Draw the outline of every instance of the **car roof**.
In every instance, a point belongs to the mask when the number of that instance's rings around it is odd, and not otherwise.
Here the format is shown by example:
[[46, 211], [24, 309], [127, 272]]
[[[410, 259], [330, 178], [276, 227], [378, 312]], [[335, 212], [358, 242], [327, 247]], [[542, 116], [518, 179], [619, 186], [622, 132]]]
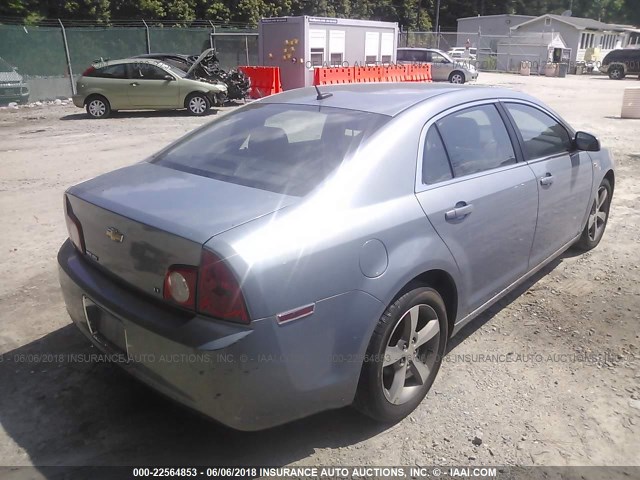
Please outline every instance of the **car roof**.
[[93, 65], [108, 66], [116, 64], [127, 63], [148, 63], [153, 64], [158, 66], [165, 63], [162, 60], [150, 58], [127, 58], [123, 59], [117, 59], [111, 60], [111, 59], [103, 61], [101, 60], [97, 60], [93, 62]]
[[143, 54], [135, 56], [134, 58], [160, 59], [163, 58], [178, 58], [186, 61], [189, 57], [189, 55], [170, 53], [151, 53], [149, 54]]
[[443, 51], [438, 49], [433, 48], [415, 47], [400, 47], [396, 49], [398, 50], [417, 51]]
[[301, 88], [266, 97], [260, 100], [261, 103], [284, 103], [341, 108], [362, 111], [390, 116], [394, 116], [411, 107], [431, 98], [445, 96], [451, 96], [452, 101], [456, 100], [455, 95], [462, 103], [477, 100], [496, 98], [522, 98], [533, 101], [529, 96], [507, 89], [488, 86], [473, 86], [467, 85], [424, 83], [363, 83], [328, 85], [318, 86], [319, 90], [323, 93], [333, 93], [330, 97], [317, 101], [317, 93], [314, 87]]

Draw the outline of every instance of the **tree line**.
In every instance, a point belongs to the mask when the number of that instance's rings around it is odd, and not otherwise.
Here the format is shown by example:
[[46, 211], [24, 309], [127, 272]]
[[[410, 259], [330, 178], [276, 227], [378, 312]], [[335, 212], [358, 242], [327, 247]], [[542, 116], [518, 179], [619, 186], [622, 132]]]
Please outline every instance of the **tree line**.
[[[433, 28], [436, 11], [437, 0], [206, 0], [1, 0], [0, 5], [0, 17], [24, 18], [25, 23], [35, 23], [44, 18], [56, 18], [93, 21], [106, 24], [114, 20], [151, 19], [187, 22], [197, 19], [205, 19], [220, 23], [229, 23], [255, 26], [261, 17], [292, 15], [308, 15], [392, 21], [397, 22], [404, 30], [425, 31]], [[561, 13], [571, 8], [573, 16], [591, 18], [611, 23], [640, 25], [640, 15], [639, 0], [440, 0], [440, 25], [443, 30], [455, 30], [457, 18], [473, 16], [509, 13], [513, 14], [540, 15], [547, 13]]]

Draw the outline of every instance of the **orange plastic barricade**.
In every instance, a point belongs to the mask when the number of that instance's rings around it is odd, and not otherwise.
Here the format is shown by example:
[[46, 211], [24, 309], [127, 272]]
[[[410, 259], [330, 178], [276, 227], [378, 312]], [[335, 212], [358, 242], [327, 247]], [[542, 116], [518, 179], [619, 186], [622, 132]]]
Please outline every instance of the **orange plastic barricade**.
[[314, 76], [314, 84], [317, 85], [336, 84], [353, 83], [355, 80], [355, 67], [320, 67], [315, 69]]
[[250, 98], [257, 99], [273, 94], [282, 92], [279, 67], [249, 66], [241, 66], [237, 68], [247, 75], [251, 81]]
[[340, 84], [349, 83], [393, 82], [431, 82], [431, 65], [411, 65], [368, 66], [340, 67], [320, 67], [315, 69], [314, 74], [314, 85]]
[[405, 81], [410, 82], [416, 82], [417, 80], [417, 75], [415, 66], [411, 64], [406, 64], [405, 67]]
[[432, 82], [432, 66], [430, 65], [426, 65], [426, 81], [428, 82]]

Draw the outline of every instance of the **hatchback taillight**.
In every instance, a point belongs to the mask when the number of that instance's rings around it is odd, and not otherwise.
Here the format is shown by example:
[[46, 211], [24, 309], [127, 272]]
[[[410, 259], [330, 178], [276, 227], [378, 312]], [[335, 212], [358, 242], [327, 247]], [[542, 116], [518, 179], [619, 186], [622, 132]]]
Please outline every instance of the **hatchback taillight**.
[[65, 221], [70, 239], [74, 245], [81, 253], [85, 254], [85, 248], [82, 227], [78, 218], [74, 214], [68, 197], [65, 193], [64, 198]]
[[197, 304], [198, 312], [218, 318], [248, 324], [250, 320], [240, 286], [236, 278], [224, 261], [208, 250], [203, 249], [199, 270]]
[[183, 307], [191, 309], [195, 308], [196, 289], [197, 277], [197, 268], [188, 266], [180, 266], [176, 265], [169, 268], [165, 277], [163, 292], [164, 299], [174, 302]]

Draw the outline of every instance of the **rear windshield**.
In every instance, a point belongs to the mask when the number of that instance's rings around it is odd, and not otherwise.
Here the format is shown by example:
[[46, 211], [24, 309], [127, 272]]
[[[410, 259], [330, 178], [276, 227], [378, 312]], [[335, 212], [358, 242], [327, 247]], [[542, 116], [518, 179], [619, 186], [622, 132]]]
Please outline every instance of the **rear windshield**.
[[346, 157], [354, 152], [363, 141], [387, 121], [389, 117], [377, 114], [327, 107], [284, 104], [254, 104], [229, 114], [188, 136], [168, 150], [151, 160], [152, 163], [199, 175], [270, 191], [303, 197], [318, 185], [343, 162]]

